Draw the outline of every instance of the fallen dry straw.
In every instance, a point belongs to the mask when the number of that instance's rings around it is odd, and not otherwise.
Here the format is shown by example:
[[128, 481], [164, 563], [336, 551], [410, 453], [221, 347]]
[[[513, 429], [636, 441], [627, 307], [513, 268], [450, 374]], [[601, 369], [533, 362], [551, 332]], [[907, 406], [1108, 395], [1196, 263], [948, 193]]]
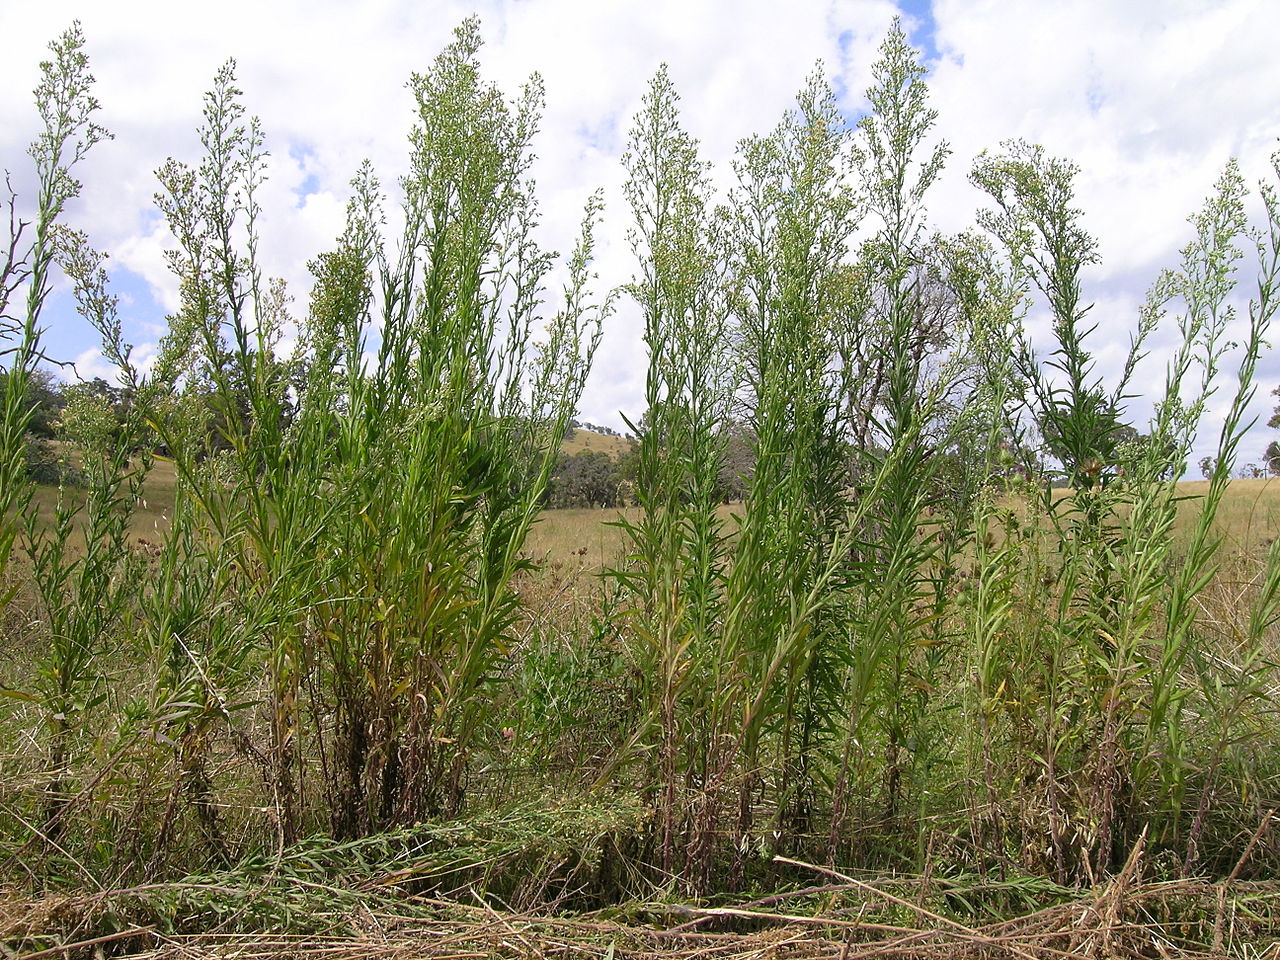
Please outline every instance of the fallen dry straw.
[[[972, 958], [1046, 960], [1068, 957], [1139, 958], [1262, 956], [1277, 943], [1276, 907], [1280, 905], [1280, 883], [1213, 884], [1195, 879], [1143, 885], [1123, 876], [1074, 900], [1001, 921], [970, 926], [944, 917], [872, 884], [854, 880], [820, 887], [832, 907], [821, 913], [759, 909], [753, 904], [731, 907], [656, 904], [632, 905], [625, 921], [602, 913], [572, 917], [501, 911], [487, 904], [423, 898], [355, 904], [344, 916], [330, 916], [332, 934], [242, 930], [164, 932], [166, 923], [146, 922], [145, 910], [132, 917], [124, 905], [140, 903], [137, 892], [0, 904], [0, 938], [5, 958], [116, 956], [158, 960], [299, 958], [305, 960], [328, 958], [599, 958], [605, 960], [656, 957], [719, 960], [778, 957], [799, 960], [848, 960]], [[101, 929], [109, 919], [118, 929]]]

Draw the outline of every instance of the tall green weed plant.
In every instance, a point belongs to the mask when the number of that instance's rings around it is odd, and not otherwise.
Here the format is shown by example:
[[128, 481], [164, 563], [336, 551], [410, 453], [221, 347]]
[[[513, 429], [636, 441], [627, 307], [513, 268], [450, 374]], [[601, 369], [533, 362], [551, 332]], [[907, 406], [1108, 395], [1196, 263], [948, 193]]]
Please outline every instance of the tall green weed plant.
[[[267, 141], [226, 64], [204, 100], [200, 157], [157, 172], [180, 300], [153, 366], [138, 369], [98, 251], [57, 222], [78, 188], [68, 171], [99, 140], [78, 31], [57, 42], [36, 100], [48, 129], [35, 146], [40, 211], [28, 248], [16, 220], [3, 278], [6, 381], [0, 430], [0, 565], [24, 550], [29, 590], [2, 593], [8, 612], [20, 605], [38, 653], [5, 699], [18, 753], [0, 792], [5, 848], [33, 883], [151, 883], [182, 870], [293, 863], [323, 834], [345, 850], [373, 836], [412, 851], [419, 825], [510, 806], [523, 836], [528, 794], [583, 772], [584, 810], [618, 803], [613, 834], [564, 857], [600, 857], [595, 882], [612, 897], [654, 882], [684, 897], [782, 881], [780, 857], [912, 874], [926, 899], [940, 878], [980, 875], [1057, 890], [1118, 872], [1140, 845], [1168, 876], [1241, 870], [1276, 776], [1272, 661], [1280, 599], [1279, 547], [1271, 545], [1237, 614], [1209, 616], [1206, 597], [1225, 583], [1220, 518], [1274, 308], [1278, 246], [1274, 181], [1261, 188], [1266, 227], [1254, 235], [1243, 178], [1230, 164], [1192, 227], [1180, 266], [1161, 275], [1134, 321], [1130, 350], [1115, 378], [1098, 364], [1087, 287], [1098, 248], [1074, 202], [1074, 167], [1020, 142], [977, 160], [972, 179], [992, 199], [974, 231], [943, 237], [929, 226], [928, 200], [946, 162], [920, 59], [897, 24], [880, 47], [864, 118], [851, 125], [819, 70], [771, 132], [741, 141], [727, 189], [718, 192], [665, 68], [653, 78], [631, 130], [625, 161], [636, 277], [623, 291], [638, 308], [648, 360], [625, 556], [566, 610], [565, 570], [539, 570], [526, 551], [614, 296], [595, 294], [591, 268], [603, 206], [591, 197], [552, 312], [546, 308], [556, 257], [541, 247], [532, 162], [544, 94], [536, 76], [512, 99], [481, 77], [479, 25], [471, 19], [409, 88], [417, 105], [406, 174], [387, 190], [368, 163], [355, 172], [343, 233], [311, 263], [312, 294], [299, 306], [262, 261]], [[86, 479], [43, 520], [22, 469], [42, 311], [56, 263], [119, 374], [120, 404], [81, 391], [60, 425]], [[1227, 405], [1207, 495], [1190, 505], [1177, 483], [1217, 388]], [[139, 542], [129, 526], [161, 458], [176, 470], [176, 499], [161, 544]], [[1127, 428], [1135, 385], [1169, 339], [1164, 389], [1141, 433]], [[740, 505], [720, 502], [734, 445], [750, 447]], [[1235, 292], [1250, 246], [1260, 258], [1258, 289], [1246, 310]], [[1049, 318], [1047, 343], [1030, 335], [1034, 310]], [[473, 862], [438, 874], [484, 877]]]

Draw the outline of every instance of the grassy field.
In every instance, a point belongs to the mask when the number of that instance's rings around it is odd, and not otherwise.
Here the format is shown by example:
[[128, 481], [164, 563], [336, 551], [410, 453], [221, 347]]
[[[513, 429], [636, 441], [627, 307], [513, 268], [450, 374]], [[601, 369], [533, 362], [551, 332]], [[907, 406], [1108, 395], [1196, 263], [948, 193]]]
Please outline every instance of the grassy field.
[[615, 459], [631, 451], [634, 441], [622, 437], [612, 436], [581, 428], [575, 428], [562, 445], [562, 452], [568, 456], [583, 452], [603, 452]]
[[[533, 554], [568, 555], [590, 545], [594, 550], [592, 557], [596, 563], [615, 556], [620, 541], [611, 530], [594, 528], [607, 520], [605, 511], [589, 510], [546, 511], [544, 520], [536, 526], [530, 545]], [[146, 481], [143, 500], [134, 511], [130, 528], [134, 536], [150, 542], [158, 542], [167, 532], [174, 502], [177, 480], [174, 464], [168, 460], [156, 459]], [[569, 455], [585, 451], [604, 452], [614, 458], [630, 450], [632, 441], [578, 428], [562, 445], [562, 452]], [[34, 503], [42, 522], [51, 523], [60, 495], [74, 500], [82, 495], [76, 487], [59, 488], [51, 485], [40, 485], [35, 490]]]
[[[1218, 529], [1225, 535], [1224, 548], [1237, 555], [1257, 555], [1280, 534], [1280, 478], [1262, 479], [1237, 479], [1232, 481], [1218, 516]], [[1180, 520], [1184, 526], [1187, 518], [1194, 514], [1198, 501], [1208, 491], [1208, 481], [1192, 481], [1180, 484], [1179, 493], [1187, 498], [1180, 510]]]
[[[546, 510], [534, 526], [526, 546], [526, 554], [540, 562], [578, 565], [596, 571], [617, 561], [625, 545], [625, 533], [614, 525], [618, 519], [639, 520], [641, 513], [637, 507], [622, 508]], [[1227, 556], [1258, 556], [1280, 532], [1280, 479], [1234, 479], [1217, 517], [1217, 529], [1224, 535], [1223, 548]], [[142, 502], [133, 516], [131, 527], [134, 537], [154, 543], [162, 539], [168, 528], [177, 483], [173, 463], [158, 459], [149, 474]], [[567, 453], [596, 448], [613, 456], [626, 448], [630, 441], [578, 429], [564, 447]], [[1188, 528], [1208, 487], [1208, 481], [1187, 481], [1180, 484], [1179, 530]], [[50, 522], [60, 493], [57, 487], [38, 486], [34, 500], [43, 522]], [[738, 506], [726, 505], [719, 512], [729, 522]], [[76, 488], [65, 488], [61, 496], [77, 497]]]

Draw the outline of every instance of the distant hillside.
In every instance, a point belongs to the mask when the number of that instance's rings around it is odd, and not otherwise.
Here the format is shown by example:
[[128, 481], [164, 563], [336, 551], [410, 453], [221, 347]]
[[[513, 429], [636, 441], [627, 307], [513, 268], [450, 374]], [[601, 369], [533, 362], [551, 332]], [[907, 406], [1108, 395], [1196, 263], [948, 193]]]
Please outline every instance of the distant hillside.
[[617, 436], [611, 436], [580, 427], [572, 430], [570, 435], [562, 445], [562, 452], [567, 455], [571, 455], [583, 452], [603, 452], [615, 459], [627, 453], [631, 448], [633, 441]]

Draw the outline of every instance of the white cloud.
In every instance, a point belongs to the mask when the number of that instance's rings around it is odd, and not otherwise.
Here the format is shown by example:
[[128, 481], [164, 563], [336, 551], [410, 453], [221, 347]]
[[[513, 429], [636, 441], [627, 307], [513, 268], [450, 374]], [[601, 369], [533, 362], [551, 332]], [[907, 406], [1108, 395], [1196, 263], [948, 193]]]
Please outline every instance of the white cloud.
[[[1280, 6], [1260, 0], [1118, 4], [1099, 0], [1055, 4], [994, 0], [937, 0], [934, 8], [940, 57], [930, 79], [942, 131], [957, 151], [934, 208], [945, 228], [960, 228], [983, 198], [964, 181], [973, 156], [1009, 137], [1029, 140], [1080, 165], [1076, 194], [1086, 227], [1098, 240], [1102, 263], [1086, 275], [1085, 301], [1095, 300], [1099, 368], [1114, 377], [1145, 290], [1161, 268], [1178, 266], [1180, 249], [1192, 236], [1185, 219], [1200, 208], [1230, 156], [1237, 156], [1251, 182], [1268, 174], [1268, 158], [1280, 133], [1280, 65], [1269, 46], [1280, 25]], [[1169, 337], [1159, 340], [1136, 385], [1153, 391], [1163, 385]], [[1199, 453], [1207, 453], [1215, 441], [1229, 384], [1224, 383], [1202, 428]], [[1280, 377], [1280, 364], [1264, 357], [1264, 383]], [[1148, 397], [1131, 404], [1135, 419], [1147, 415]], [[1252, 409], [1265, 417], [1267, 396], [1259, 396]]]
[[[877, 47], [895, 9], [890, 0], [727, 0], [600, 3], [593, 0], [443, 0], [428, 5], [405, 0], [225, 1], [214, 9], [140, 0], [47, 0], [0, 7], [7, 54], [0, 66], [0, 165], [12, 168], [19, 191], [30, 191], [23, 148], [35, 131], [30, 96], [45, 43], [77, 17], [82, 19], [104, 121], [118, 138], [97, 148], [84, 168], [85, 197], [70, 214], [117, 262], [142, 275], [166, 310], [176, 306], [176, 287], [162, 260], [168, 233], [151, 212], [155, 170], [168, 155], [195, 160], [201, 98], [221, 62], [234, 55], [247, 109], [262, 118], [272, 156], [262, 228], [267, 271], [289, 280], [298, 313], [306, 306], [307, 261], [330, 245], [342, 222], [348, 180], [366, 156], [389, 185], [405, 168], [413, 100], [404, 85], [411, 72], [425, 70], [457, 22], [474, 10], [483, 20], [487, 74], [511, 94], [535, 69], [546, 79], [547, 109], [535, 149], [547, 247], [569, 251], [587, 194], [604, 186], [608, 208], [597, 240], [602, 284], [623, 283], [632, 273], [619, 157], [648, 80], [664, 60], [683, 96], [684, 121], [725, 184], [737, 140], [773, 127], [818, 58], [823, 60], [852, 112], [860, 108]], [[1184, 218], [1198, 206], [1229, 155], [1239, 154], [1250, 177], [1261, 175], [1280, 128], [1280, 63], [1268, 47], [1280, 24], [1280, 6], [1263, 0], [1046, 3], [1023, 0], [935, 0], [937, 61], [930, 64], [933, 101], [956, 154], [930, 205], [938, 226], [951, 231], [968, 225], [981, 198], [965, 179], [975, 153], [1016, 136], [1080, 162], [1079, 199], [1104, 257], [1087, 290], [1107, 313], [1105, 362], [1122, 352], [1129, 318], [1159, 266], [1171, 265], [1188, 234]], [[623, 309], [611, 325], [582, 407], [587, 419], [620, 426], [617, 410], [638, 414], [644, 374], [635, 310]], [[1280, 364], [1263, 371], [1280, 378]]]
[[119, 370], [105, 359], [99, 350], [90, 348], [77, 355], [72, 364], [75, 379], [86, 382], [96, 379], [101, 379], [108, 383], [115, 385], [119, 378]]

